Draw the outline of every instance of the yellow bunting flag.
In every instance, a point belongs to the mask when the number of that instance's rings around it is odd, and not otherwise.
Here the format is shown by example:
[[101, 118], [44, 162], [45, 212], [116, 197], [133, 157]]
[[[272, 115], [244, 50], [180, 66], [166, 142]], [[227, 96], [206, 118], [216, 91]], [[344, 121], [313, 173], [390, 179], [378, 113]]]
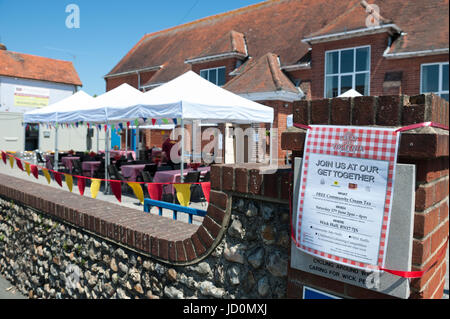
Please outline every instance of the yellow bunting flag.
[[101, 182], [101, 180], [97, 179], [92, 179], [91, 182], [90, 190], [91, 192], [91, 197], [95, 199], [96, 198], [100, 188]]
[[177, 197], [179, 202], [181, 206], [185, 206], [185, 207], [189, 206], [191, 193], [190, 186], [191, 188], [191, 184], [174, 184], [174, 186], [177, 192]]
[[28, 175], [29, 177], [31, 173], [30, 163], [26, 162], [25, 163], [25, 168]]
[[49, 172], [46, 168], [42, 168], [43, 173], [45, 177], [47, 180], [47, 181], [49, 185], [51, 181], [51, 177]]
[[14, 166], [14, 157], [10, 156], [9, 159], [9, 161], [12, 169]]
[[64, 174], [66, 183], [70, 191], [71, 192], [72, 192], [73, 184], [73, 180], [72, 175], [66, 174]]
[[138, 183], [129, 182], [128, 184], [132, 189], [135, 195], [143, 205], [144, 202], [144, 194], [141, 185]]

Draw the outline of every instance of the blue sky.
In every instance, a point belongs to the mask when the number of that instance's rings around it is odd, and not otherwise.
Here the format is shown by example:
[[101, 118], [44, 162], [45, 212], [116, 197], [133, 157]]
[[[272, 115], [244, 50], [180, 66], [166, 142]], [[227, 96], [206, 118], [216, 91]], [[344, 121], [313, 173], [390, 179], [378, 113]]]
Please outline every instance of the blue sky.
[[[38, 1], [28, 0], [0, 0], [0, 42], [6, 45], [8, 50], [63, 60], [68, 60], [73, 62], [83, 84], [83, 90], [92, 95], [105, 93], [105, 82], [103, 78], [140, 39], [145, 34], [157, 31], [205, 17], [262, 2], [262, 0], [130, 0], [70, 0], [66, 1], [56, 0], [42, 0]], [[66, 13], [66, 7], [70, 4], [76, 4], [80, 10], [80, 28], [74, 28], [70, 29], [66, 27], [66, 20], [70, 13]]]

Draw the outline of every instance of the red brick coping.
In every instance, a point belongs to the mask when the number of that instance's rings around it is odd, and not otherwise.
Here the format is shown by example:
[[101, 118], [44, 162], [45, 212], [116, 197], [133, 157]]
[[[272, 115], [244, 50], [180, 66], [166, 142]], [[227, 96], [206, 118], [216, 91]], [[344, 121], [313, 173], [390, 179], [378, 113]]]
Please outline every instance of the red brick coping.
[[48, 214], [54, 218], [77, 227], [120, 245], [124, 245], [129, 248], [162, 262], [177, 265], [186, 265], [195, 263], [208, 256], [220, 241], [224, 232], [225, 227], [228, 223], [230, 213], [228, 196], [222, 192], [211, 190], [211, 203], [208, 208], [208, 212], [201, 226], [193, 225], [150, 214], [144, 212], [84, 196], [27, 181], [6, 175], [0, 174], [0, 196], [29, 207], [40, 212]]

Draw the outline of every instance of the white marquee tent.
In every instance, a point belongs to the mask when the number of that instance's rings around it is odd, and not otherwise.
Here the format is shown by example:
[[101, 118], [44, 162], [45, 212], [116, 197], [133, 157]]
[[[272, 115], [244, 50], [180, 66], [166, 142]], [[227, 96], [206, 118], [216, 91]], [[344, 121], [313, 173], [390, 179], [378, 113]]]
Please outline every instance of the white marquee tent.
[[[28, 123], [33, 122], [59, 122], [63, 123], [84, 121], [90, 123], [102, 123], [111, 124], [120, 122], [133, 121], [140, 118], [153, 119], [180, 119], [180, 124], [182, 128], [186, 122], [199, 121], [205, 120], [209, 123], [235, 123], [240, 124], [263, 123], [273, 123], [274, 112], [273, 108], [249, 100], [219, 87], [204, 79], [192, 71], [188, 72], [144, 94], [126, 83], [91, 100], [78, 102], [74, 100], [68, 107], [56, 112], [57, 116], [32, 116], [31, 112], [25, 114], [24, 121]], [[53, 111], [59, 107], [53, 105], [48, 107]], [[184, 155], [184, 141], [181, 148]], [[108, 156], [108, 145], [105, 151]]]

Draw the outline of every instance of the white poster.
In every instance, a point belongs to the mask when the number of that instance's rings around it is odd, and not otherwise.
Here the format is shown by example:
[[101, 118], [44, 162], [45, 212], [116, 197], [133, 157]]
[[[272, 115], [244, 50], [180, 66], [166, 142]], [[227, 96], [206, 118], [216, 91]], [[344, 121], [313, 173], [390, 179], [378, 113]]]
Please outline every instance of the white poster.
[[372, 268], [383, 267], [388, 230], [394, 171], [396, 161], [398, 142], [397, 133], [392, 129], [327, 126], [313, 126], [308, 132], [305, 149], [298, 207], [297, 246], [304, 251], [322, 258], [360, 268]]

